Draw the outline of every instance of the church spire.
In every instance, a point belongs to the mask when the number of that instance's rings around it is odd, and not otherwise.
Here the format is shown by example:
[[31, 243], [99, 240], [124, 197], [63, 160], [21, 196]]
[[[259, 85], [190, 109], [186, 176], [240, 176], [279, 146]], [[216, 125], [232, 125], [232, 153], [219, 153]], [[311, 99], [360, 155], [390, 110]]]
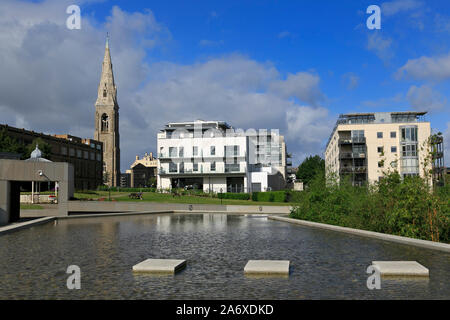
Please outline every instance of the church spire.
[[117, 104], [117, 89], [115, 84], [113, 71], [110, 52], [109, 43], [109, 34], [107, 34], [104, 57], [102, 65], [102, 70], [101, 77], [98, 89], [98, 96], [96, 104], [108, 105], [109, 104]]

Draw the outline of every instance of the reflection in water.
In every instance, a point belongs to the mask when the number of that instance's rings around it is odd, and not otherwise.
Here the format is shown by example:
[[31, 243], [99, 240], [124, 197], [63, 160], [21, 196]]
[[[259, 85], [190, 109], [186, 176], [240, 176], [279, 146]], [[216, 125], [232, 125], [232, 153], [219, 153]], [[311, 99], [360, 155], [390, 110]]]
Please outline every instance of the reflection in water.
[[[251, 215], [245, 216], [217, 214], [164, 214], [59, 220], [56, 224], [48, 224], [0, 236], [0, 299], [246, 299], [450, 299], [450, 254], [334, 232], [316, 229], [270, 220]], [[381, 290], [368, 290], [366, 284], [368, 275], [365, 270], [374, 260], [416, 260], [430, 270], [430, 278], [382, 278]], [[175, 275], [161, 274], [157, 275], [139, 274], [132, 273], [132, 266], [148, 258], [187, 259], [187, 267]], [[247, 262], [254, 259], [291, 261], [290, 275], [286, 277], [258, 275], [245, 275], [243, 269]], [[71, 291], [66, 288], [67, 267], [73, 264], [80, 266], [82, 289]]]

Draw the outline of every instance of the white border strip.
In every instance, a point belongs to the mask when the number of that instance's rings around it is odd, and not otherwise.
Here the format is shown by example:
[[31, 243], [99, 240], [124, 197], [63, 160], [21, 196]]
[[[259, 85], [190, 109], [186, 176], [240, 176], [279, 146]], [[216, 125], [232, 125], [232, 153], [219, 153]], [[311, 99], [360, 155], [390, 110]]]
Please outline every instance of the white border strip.
[[296, 219], [284, 217], [274, 216], [269, 216], [268, 219], [280, 221], [312, 227], [357, 235], [372, 238], [388, 241], [409, 245], [410, 245], [447, 252], [450, 252], [450, 244], [436, 242], [425, 240], [416, 239], [400, 236], [392, 235], [370, 231], [363, 230], [320, 223]]

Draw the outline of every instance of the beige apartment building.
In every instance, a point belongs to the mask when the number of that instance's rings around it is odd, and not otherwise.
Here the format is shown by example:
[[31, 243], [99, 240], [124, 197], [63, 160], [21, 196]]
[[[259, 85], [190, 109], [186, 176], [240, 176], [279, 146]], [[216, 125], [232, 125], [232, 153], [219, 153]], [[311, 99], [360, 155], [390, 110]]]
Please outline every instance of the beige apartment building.
[[430, 122], [425, 120], [425, 112], [378, 112], [376, 113], [360, 113], [340, 115], [327, 144], [325, 155], [325, 162], [327, 174], [334, 173], [339, 177], [348, 176], [354, 185], [362, 185], [368, 182], [372, 183], [379, 180], [383, 176], [383, 172], [397, 170], [402, 177], [416, 175], [424, 176], [424, 161], [427, 156], [426, 148], [422, 150], [431, 134]]

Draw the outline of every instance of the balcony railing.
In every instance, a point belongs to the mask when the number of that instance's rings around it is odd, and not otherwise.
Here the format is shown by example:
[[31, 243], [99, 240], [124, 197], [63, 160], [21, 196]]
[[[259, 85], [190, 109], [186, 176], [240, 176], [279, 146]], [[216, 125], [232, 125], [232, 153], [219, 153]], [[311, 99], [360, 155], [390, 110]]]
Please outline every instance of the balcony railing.
[[364, 153], [360, 153], [344, 152], [339, 154], [339, 159], [357, 159], [366, 158], [366, 154]]
[[192, 169], [187, 169], [174, 171], [166, 170], [163, 168], [159, 168], [158, 173], [158, 174], [163, 175], [192, 175], [213, 174], [227, 174], [225, 173], [234, 174], [245, 174], [246, 170], [243, 168], [235, 168], [226, 167], [222, 168], [217, 168], [214, 170], [202, 168], [200, 168], [196, 171]]
[[366, 142], [366, 138], [364, 137], [351, 137], [353, 138], [343, 139], [339, 139], [339, 144], [365, 144]]
[[341, 167], [340, 169], [340, 173], [365, 173], [367, 171], [367, 167], [365, 166], [358, 166], [352, 167], [354, 166], [350, 166], [348, 167]]

